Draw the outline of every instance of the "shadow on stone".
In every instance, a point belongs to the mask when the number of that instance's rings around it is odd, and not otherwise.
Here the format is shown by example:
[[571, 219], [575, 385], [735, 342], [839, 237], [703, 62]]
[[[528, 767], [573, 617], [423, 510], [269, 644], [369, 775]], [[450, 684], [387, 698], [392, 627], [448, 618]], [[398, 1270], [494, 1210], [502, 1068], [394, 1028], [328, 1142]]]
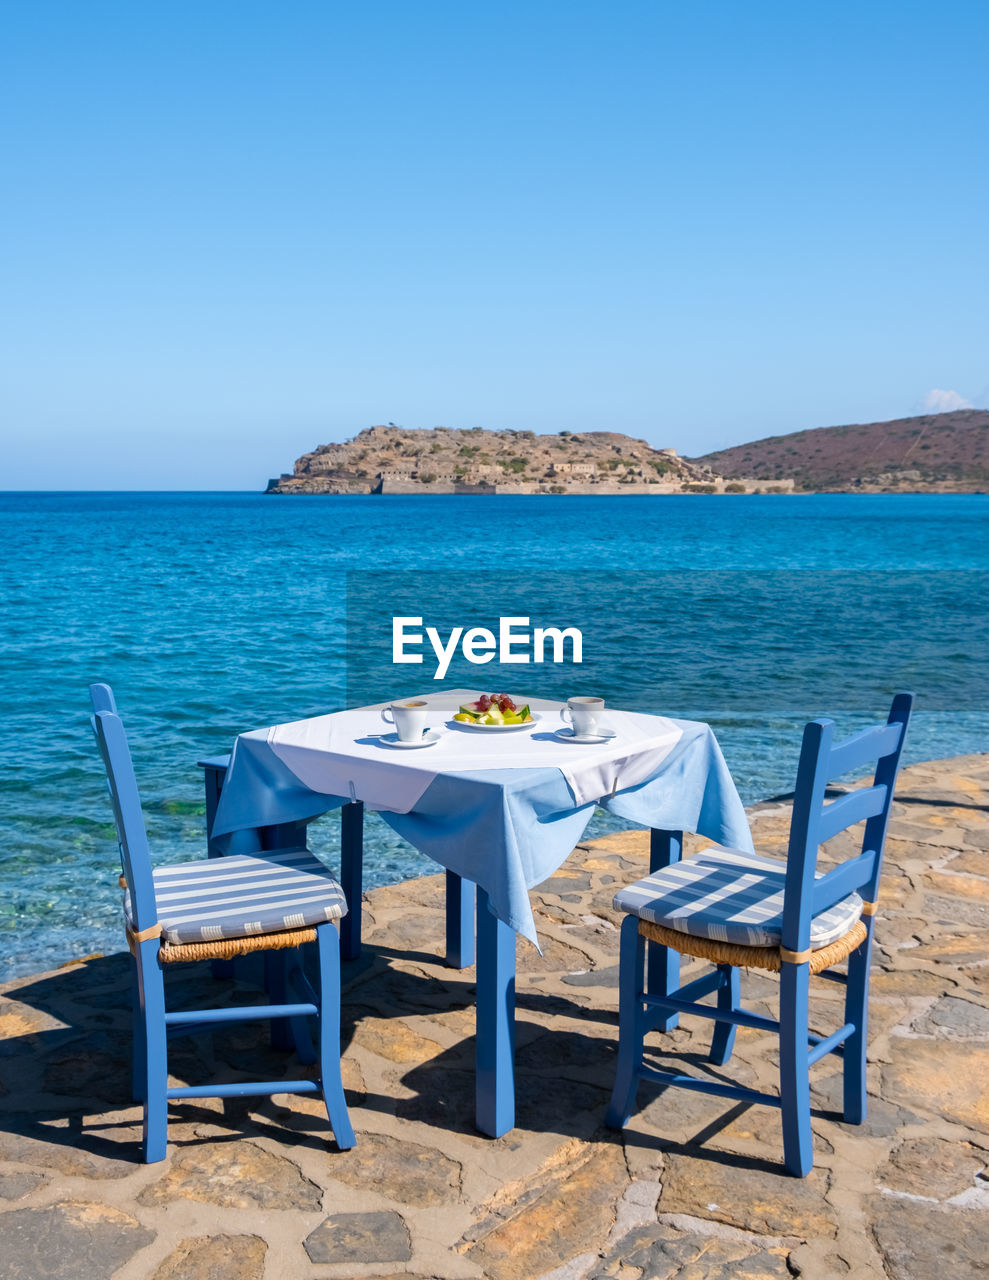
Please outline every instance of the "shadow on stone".
[[[28, 1158], [34, 1163], [80, 1177], [120, 1177], [141, 1158], [141, 1107], [132, 1101], [131, 1084], [130, 956], [104, 956], [9, 987], [4, 998], [20, 1008], [18, 1034], [6, 1033], [3, 1044], [0, 1102], [0, 1159]], [[169, 1048], [169, 1077], [180, 1083], [233, 1083], [248, 1079], [315, 1078], [315, 1068], [300, 1067], [294, 1053], [271, 1048], [268, 1023], [251, 1021], [175, 1041]], [[165, 975], [169, 1010], [262, 1003], [265, 992], [249, 982], [213, 978], [208, 963], [177, 967]], [[251, 1129], [250, 1112], [258, 1099], [171, 1103], [169, 1110], [169, 1141], [183, 1145], [195, 1142], [197, 1126], [230, 1125], [239, 1137]], [[270, 1134], [281, 1113], [267, 1098], [261, 1105], [263, 1131]], [[300, 1141], [325, 1146], [329, 1131], [328, 1121], [324, 1132], [300, 1135]], [[260, 968], [244, 964], [243, 976], [261, 978]]]

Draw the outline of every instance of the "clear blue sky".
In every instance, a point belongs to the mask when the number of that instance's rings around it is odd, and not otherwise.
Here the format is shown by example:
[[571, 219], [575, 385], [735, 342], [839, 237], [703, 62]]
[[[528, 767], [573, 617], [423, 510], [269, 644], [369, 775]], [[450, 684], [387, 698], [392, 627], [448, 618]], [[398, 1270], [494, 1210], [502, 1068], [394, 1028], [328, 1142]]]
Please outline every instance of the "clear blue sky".
[[890, 418], [962, 401], [985, 404], [989, 385], [989, 99], [985, 87], [989, 7], [983, 0], [803, 3], [750, 0], [449, 0], [122, 2], [36, 0], [4, 6], [0, 44], [0, 488], [258, 488], [310, 448], [375, 423], [623, 431], [690, 453], [805, 427]]

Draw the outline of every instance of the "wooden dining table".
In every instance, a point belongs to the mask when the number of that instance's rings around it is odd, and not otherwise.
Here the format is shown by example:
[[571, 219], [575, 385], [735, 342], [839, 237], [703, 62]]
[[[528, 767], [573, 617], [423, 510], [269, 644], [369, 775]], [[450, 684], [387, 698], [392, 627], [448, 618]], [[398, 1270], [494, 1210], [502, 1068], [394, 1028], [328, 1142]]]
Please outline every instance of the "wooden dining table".
[[[393, 750], [380, 741], [382, 703], [240, 734], [229, 757], [203, 759], [210, 856], [304, 845], [309, 821], [338, 807], [341, 814], [341, 880], [350, 909], [341, 922], [342, 955], [350, 961], [360, 956], [365, 807], [375, 809], [391, 827], [446, 870], [446, 961], [456, 969], [476, 963], [476, 1052], [475, 1121], [480, 1132], [497, 1138], [515, 1124], [514, 1051], [516, 936], [519, 931], [539, 945], [527, 892], [553, 874], [573, 849], [598, 806], [650, 830], [650, 871], [668, 865], [681, 857], [683, 830], [695, 831], [725, 846], [752, 850], [745, 812], [712, 730], [705, 723], [615, 710], [605, 713], [605, 728], [615, 736], [584, 746], [559, 737], [561, 702], [529, 698], [536, 722], [514, 732], [486, 733], [459, 726], [451, 718], [459, 706], [477, 697], [475, 690], [456, 689], [413, 695], [426, 701], [442, 741], [422, 750]], [[677, 954], [654, 946], [649, 959], [649, 990], [671, 992], [679, 983]]]

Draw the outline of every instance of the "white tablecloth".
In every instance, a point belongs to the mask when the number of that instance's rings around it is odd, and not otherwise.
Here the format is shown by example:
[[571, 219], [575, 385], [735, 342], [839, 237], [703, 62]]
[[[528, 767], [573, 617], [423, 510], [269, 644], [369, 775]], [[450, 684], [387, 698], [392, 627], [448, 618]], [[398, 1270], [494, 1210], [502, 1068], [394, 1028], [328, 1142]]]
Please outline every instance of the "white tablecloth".
[[376, 708], [349, 710], [275, 726], [268, 730], [268, 746], [309, 790], [361, 800], [368, 808], [396, 813], [409, 813], [438, 775], [454, 770], [559, 768], [578, 807], [633, 786], [653, 775], [679, 740], [683, 731], [672, 719], [623, 711], [606, 711], [600, 725], [617, 735], [600, 746], [560, 742], [554, 734], [567, 727], [559, 717], [560, 703], [529, 699], [530, 708], [542, 718], [530, 729], [483, 731], [450, 723], [461, 702], [472, 699], [429, 696], [429, 727], [438, 729], [443, 737], [436, 745], [410, 750], [381, 745], [380, 735], [391, 731]]

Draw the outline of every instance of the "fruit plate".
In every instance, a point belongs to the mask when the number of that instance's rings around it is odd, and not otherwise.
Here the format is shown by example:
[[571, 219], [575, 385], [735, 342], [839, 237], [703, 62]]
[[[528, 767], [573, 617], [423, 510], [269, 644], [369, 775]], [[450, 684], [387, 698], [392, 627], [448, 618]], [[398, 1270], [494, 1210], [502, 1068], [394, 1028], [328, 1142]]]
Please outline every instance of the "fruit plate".
[[531, 719], [517, 724], [493, 724], [489, 725], [476, 722], [450, 720], [446, 722], [449, 727], [471, 731], [490, 732], [497, 732], [516, 731], [533, 728], [542, 719], [538, 713], [530, 712]]

